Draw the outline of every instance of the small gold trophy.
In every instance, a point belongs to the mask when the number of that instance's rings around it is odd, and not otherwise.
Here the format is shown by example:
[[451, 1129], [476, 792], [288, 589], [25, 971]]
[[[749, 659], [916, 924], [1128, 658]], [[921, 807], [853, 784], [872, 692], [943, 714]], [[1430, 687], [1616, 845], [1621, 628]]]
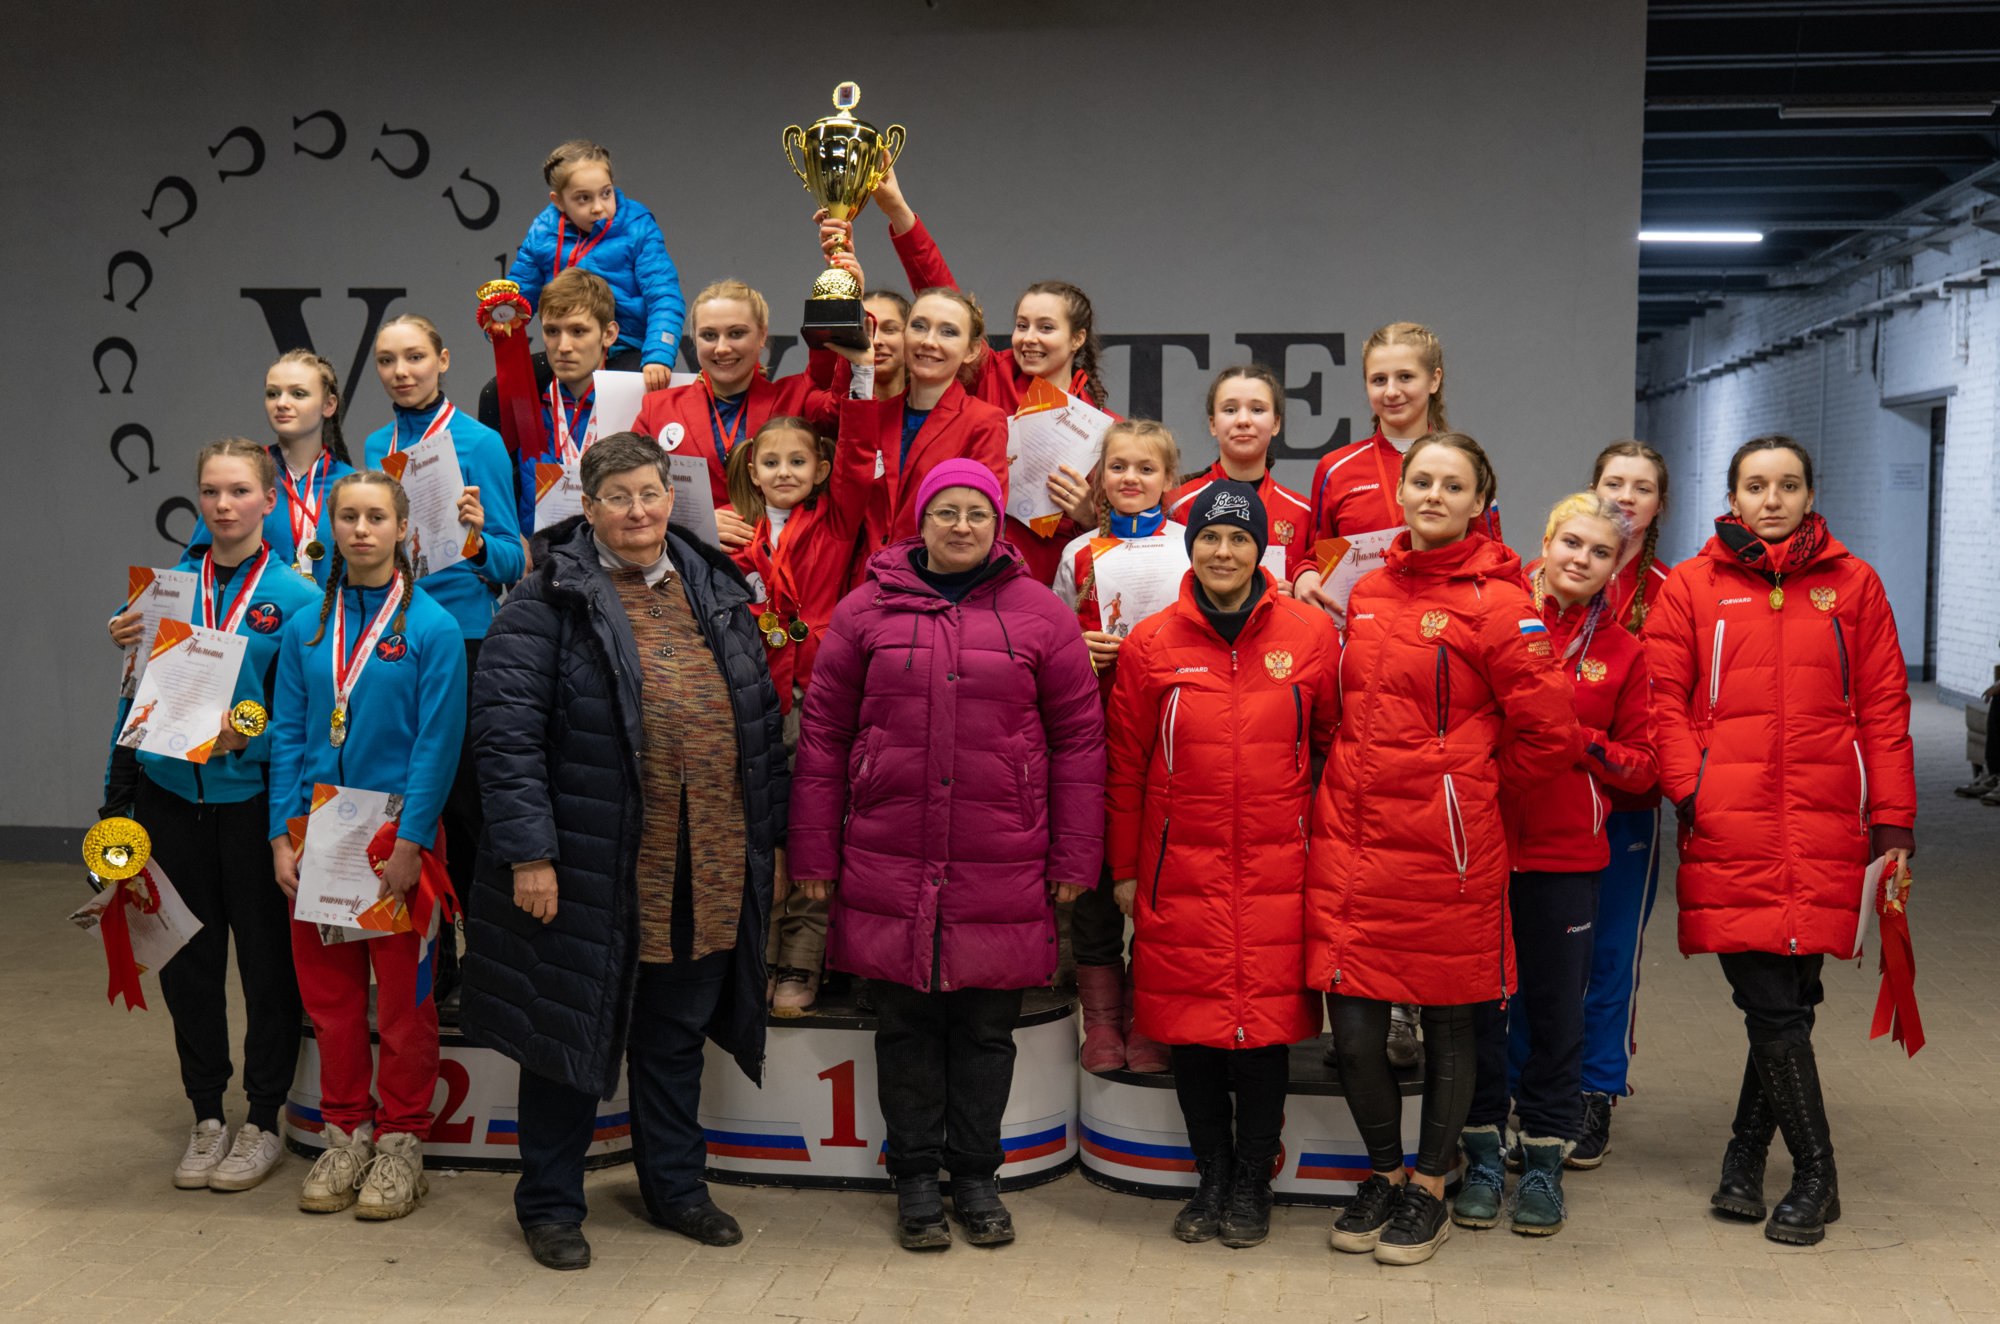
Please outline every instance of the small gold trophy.
[[99, 821], [86, 832], [82, 852], [87, 868], [100, 879], [115, 883], [132, 878], [139, 874], [150, 858], [150, 838], [143, 826], [130, 818], [110, 817]]
[[[808, 191], [833, 219], [850, 220], [865, 207], [869, 197], [899, 156], [907, 136], [901, 124], [881, 131], [851, 113], [861, 97], [857, 83], [840, 83], [832, 95], [837, 114], [819, 119], [808, 130], [792, 124], [783, 131], [782, 139], [788, 160]], [[834, 343], [857, 349], [870, 345], [859, 283], [846, 269], [831, 266], [815, 281], [802, 321], [801, 336], [811, 348]]]
[[257, 700], [245, 699], [236, 704], [232, 709], [229, 718], [232, 729], [247, 738], [254, 738], [262, 734], [268, 725], [268, 712]]

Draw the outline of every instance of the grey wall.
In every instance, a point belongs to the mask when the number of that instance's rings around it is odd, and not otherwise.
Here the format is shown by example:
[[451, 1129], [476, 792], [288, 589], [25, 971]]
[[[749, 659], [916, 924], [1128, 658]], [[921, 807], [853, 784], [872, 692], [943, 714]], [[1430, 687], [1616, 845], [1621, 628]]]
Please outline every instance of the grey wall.
[[[96, 803], [116, 669], [102, 626], [131, 562], [168, 563], [174, 552], [154, 529], [163, 502], [191, 494], [194, 450], [222, 434], [264, 437], [259, 384], [275, 345], [249, 287], [317, 288], [303, 307], [315, 345], [345, 371], [364, 333], [362, 289], [404, 289], [388, 309], [434, 315], [458, 354], [446, 388], [469, 405], [492, 362], [470, 319], [475, 285], [496, 274], [543, 200], [538, 161], [561, 138], [591, 135], [613, 146], [621, 187], [659, 212], [688, 291], [728, 273], [766, 290], [786, 332], [818, 266], [808, 200], [782, 159], [777, 130], [821, 115], [836, 80], [861, 81], [864, 117], [909, 126], [903, 183], [961, 278], [1003, 323], [1021, 285], [1059, 275], [1089, 289], [1106, 332], [1207, 337], [1207, 370], [1184, 348], [1165, 349], [1157, 396], [1195, 464], [1213, 456], [1199, 401], [1214, 368], [1249, 357], [1239, 334], [1344, 335], [1345, 363], [1317, 345], [1291, 350], [1283, 370], [1318, 403], [1293, 400], [1287, 438], [1307, 458], [1343, 427], [1366, 433], [1358, 347], [1371, 328], [1398, 317], [1430, 322], [1447, 343], [1451, 416], [1497, 455], [1508, 522], [1518, 546], [1602, 442], [1630, 429], [1644, 26], [1641, 0], [1489, 5], [1079, 3], [1048, 9], [920, 0], [569, 9], [495, 0], [477, 5], [84, 5], [16, 11], [6, 52], [6, 185], [15, 316], [6, 402], [5, 579], [0, 606], [16, 637], [0, 731], [7, 758], [0, 825], [75, 825]], [[365, 368], [347, 422], [353, 439], [387, 420], [387, 400]], [[874, 280], [901, 282], [878, 215], [867, 215], [860, 250]], [[91, 355], [108, 336], [130, 341], [138, 361], [127, 393], [123, 352], [107, 353], [103, 391]], [[1114, 407], [1130, 410], [1132, 350], [1109, 356]], [[324, 109], [344, 120], [345, 150], [323, 161], [329, 126], [292, 122]], [[128, 250], [151, 264], [149, 289], [128, 264], [107, 300], [107, 263]], [[115, 461], [109, 441], [129, 423], [150, 432], [157, 472], [133, 438]], [[267, 153], [258, 173], [218, 180], [250, 162], [238, 125], [260, 134]], [[165, 177], [185, 179], [197, 199], [191, 220], [171, 188], [143, 215]], [[496, 219], [471, 230], [453, 212], [487, 210], [482, 183], [498, 191]], [[415, 139], [383, 128], [421, 133], [430, 159], [412, 179]], [[1280, 469], [1296, 485], [1310, 472], [1304, 457]]]

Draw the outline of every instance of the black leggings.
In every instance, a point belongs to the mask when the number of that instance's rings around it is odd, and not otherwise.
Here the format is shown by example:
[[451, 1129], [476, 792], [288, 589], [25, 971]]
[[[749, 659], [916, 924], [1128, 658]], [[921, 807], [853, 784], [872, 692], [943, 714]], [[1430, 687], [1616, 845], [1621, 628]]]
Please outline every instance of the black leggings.
[[1197, 1158], [1227, 1155], [1246, 1162], [1267, 1164], [1280, 1153], [1289, 1062], [1289, 1046], [1281, 1044], [1247, 1049], [1225, 1049], [1202, 1045], [1172, 1045], [1170, 1051], [1172, 1072], [1192, 1151]]
[[[1391, 1003], [1330, 993], [1328, 999], [1344, 1095], [1375, 1172], [1393, 1172], [1404, 1166], [1401, 1126], [1404, 1102], [1386, 1055]], [[1475, 1044], [1473, 1008], [1470, 1004], [1419, 1008], [1424, 1039], [1425, 1083], [1415, 1172], [1426, 1177], [1446, 1177], [1456, 1161], [1458, 1141], [1471, 1105], [1475, 1079]]]

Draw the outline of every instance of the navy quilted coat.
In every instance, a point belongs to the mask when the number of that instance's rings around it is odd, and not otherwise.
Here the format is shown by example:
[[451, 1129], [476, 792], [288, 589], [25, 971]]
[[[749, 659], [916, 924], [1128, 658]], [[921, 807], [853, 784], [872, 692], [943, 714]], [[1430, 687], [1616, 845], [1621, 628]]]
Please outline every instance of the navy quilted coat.
[[[642, 824], [639, 662], [622, 604], [598, 560], [590, 528], [577, 516], [538, 537], [536, 566], [501, 606], [483, 644], [473, 685], [470, 721], [487, 822], [468, 914], [462, 1021], [466, 1033], [538, 1074], [608, 1098], [614, 1091], [623, 1057], [638, 963], [636, 862]], [[746, 883], [732, 971], [708, 1034], [756, 1081], [761, 1078], [765, 1032], [765, 938], [772, 897], [774, 850], [785, 838], [788, 786], [779, 709], [741, 575], [727, 558], [669, 531], [668, 547], [711, 651], [721, 664], [734, 706], [746, 823]], [[512, 863], [553, 859], [559, 886], [557, 916], [546, 925], [513, 904]]]

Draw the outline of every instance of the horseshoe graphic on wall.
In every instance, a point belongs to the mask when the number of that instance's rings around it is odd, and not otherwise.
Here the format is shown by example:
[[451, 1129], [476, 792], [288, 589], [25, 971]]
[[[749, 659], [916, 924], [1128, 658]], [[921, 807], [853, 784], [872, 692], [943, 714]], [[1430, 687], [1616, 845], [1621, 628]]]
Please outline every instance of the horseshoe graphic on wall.
[[116, 277], [120, 266], [134, 266], [141, 272], [141, 285], [125, 306], [136, 312], [138, 303], [153, 283], [153, 271], [150, 263], [144, 255], [134, 250], [125, 250], [113, 255], [107, 267], [107, 287], [106, 300], [116, 302]]
[[401, 179], [410, 179], [422, 174], [427, 167], [430, 156], [430, 149], [426, 138], [419, 132], [413, 129], [392, 129], [384, 122], [379, 136], [401, 136], [409, 138], [415, 146], [415, 154], [411, 164], [400, 169], [378, 148], [371, 152], [370, 161], [381, 161], [392, 174]]
[[104, 375], [103, 361], [108, 354], [121, 353], [128, 358], [128, 369], [121, 393], [132, 394], [132, 381], [136, 373], [136, 350], [130, 341], [120, 337], [106, 337], [94, 349], [92, 355], [93, 367], [100, 382], [100, 394], [113, 393]]
[[341, 153], [347, 141], [347, 131], [341, 118], [332, 110], [322, 110], [303, 117], [294, 117], [292, 121], [295, 131], [308, 123], [323, 119], [332, 129], [331, 145], [325, 151], [316, 151], [294, 140], [293, 145], [294, 154], [305, 154], [321, 160], [331, 159]]
[[251, 153], [250, 161], [246, 168], [238, 170], [218, 170], [218, 181], [225, 181], [229, 178], [253, 175], [260, 171], [266, 160], [266, 148], [261, 136], [248, 125], [235, 127], [217, 143], [207, 149], [212, 161], [233, 141], [241, 140], [249, 146]]
[[156, 530], [163, 539], [177, 546], [185, 546], [188, 538], [175, 536], [167, 529], [167, 520], [178, 510], [186, 510], [198, 520], [199, 514], [197, 507], [185, 496], [173, 496], [162, 502], [156, 513]]
[[169, 235], [172, 230], [184, 224], [193, 217], [197, 209], [197, 198], [191, 185], [184, 177], [170, 175], [161, 179], [156, 185], [149, 206], [141, 213], [149, 220], [153, 219], [162, 193], [171, 190], [179, 193], [186, 204], [183, 213], [176, 219], [157, 227], [163, 236]]
[[455, 195], [455, 186], [449, 186], [442, 195], [450, 200], [458, 220], [466, 229], [479, 230], [490, 226], [497, 217], [500, 205], [497, 190], [492, 186], [472, 176], [467, 168], [462, 170], [458, 179], [475, 185], [486, 193], [487, 199], [485, 210], [477, 217], [469, 217], [460, 206]]
[[114, 459], [127, 474], [128, 483], [139, 482], [139, 474], [121, 457], [121, 448], [125, 441], [135, 437], [144, 442], [147, 453], [147, 473], [157, 473], [159, 468], [156, 462], [154, 440], [149, 430], [138, 423], [129, 423], [117, 429], [110, 438], [109, 446]]

